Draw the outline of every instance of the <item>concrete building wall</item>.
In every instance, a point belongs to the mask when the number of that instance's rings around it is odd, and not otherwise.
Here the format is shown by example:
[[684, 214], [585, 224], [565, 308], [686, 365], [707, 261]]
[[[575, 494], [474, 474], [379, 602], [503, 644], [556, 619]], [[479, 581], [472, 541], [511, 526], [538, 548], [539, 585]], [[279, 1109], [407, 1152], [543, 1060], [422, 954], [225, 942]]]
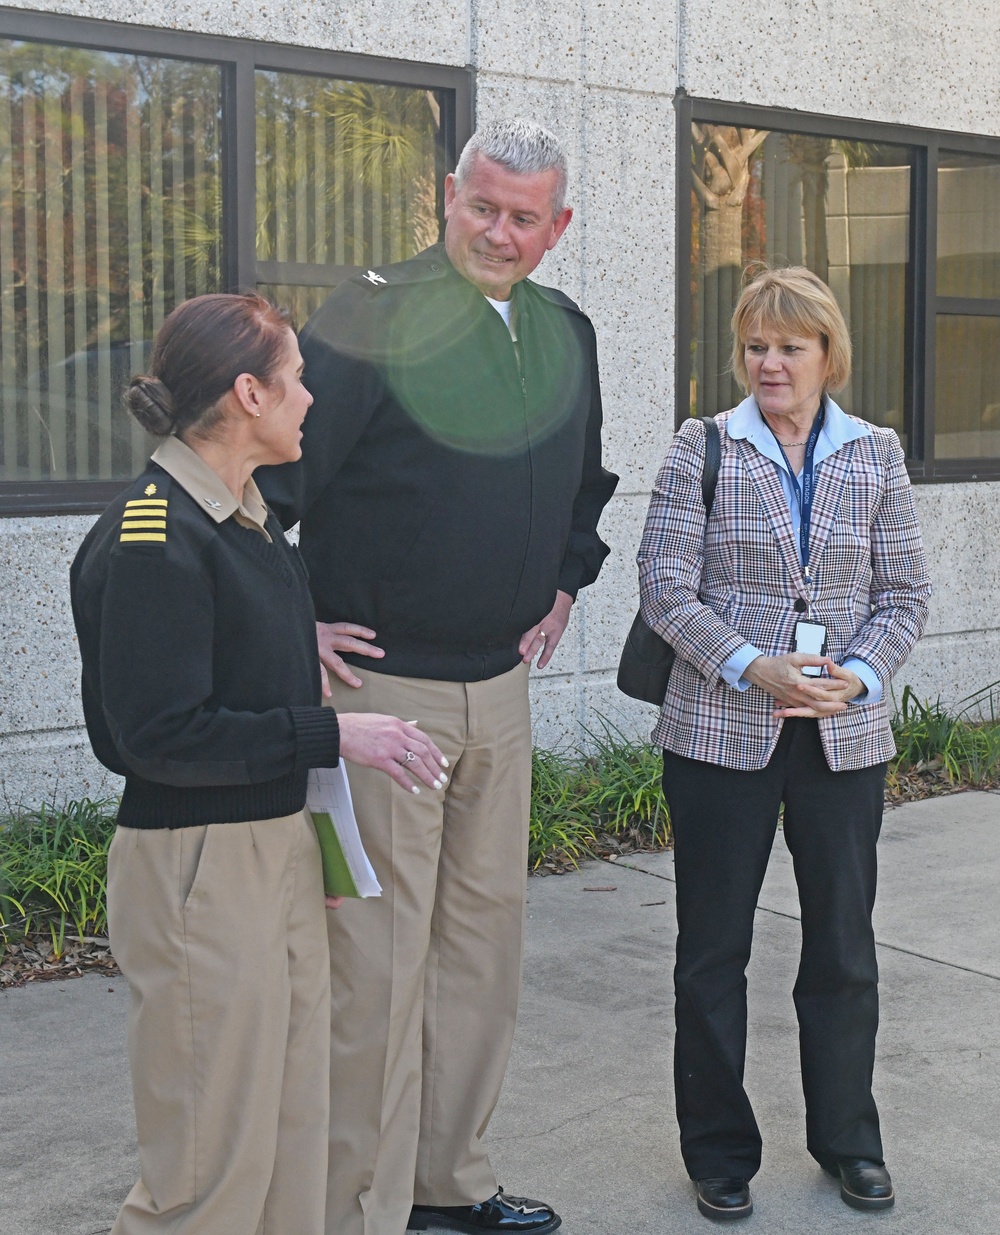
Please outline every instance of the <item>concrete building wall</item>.
[[[605, 719], [633, 734], [649, 731], [653, 710], [623, 699], [613, 685], [619, 649], [637, 600], [633, 558], [648, 494], [673, 423], [675, 92], [861, 118], [986, 133], [1000, 133], [1000, 93], [989, 56], [1000, 35], [1000, 14], [991, 4], [940, 0], [922, 7], [863, 5], [857, 0], [802, 6], [783, 0], [727, 4], [688, 0], [669, 8], [653, 0], [467, 0], [312, 2], [278, 6], [205, 0], [198, 5], [101, 0], [46, 4], [35, 0], [35, 9], [453, 65], [473, 64], [477, 70], [477, 119], [518, 113], [533, 116], [559, 133], [571, 154], [574, 222], [537, 276], [576, 297], [594, 320], [600, 342], [609, 466], [623, 478], [602, 526], [613, 552], [597, 585], [583, 593], [566, 638], [548, 670], [535, 675], [531, 688], [539, 743], [580, 742]], [[65, 584], [69, 563], [90, 518], [0, 519], [0, 773], [8, 802], [107, 792], [115, 786], [88, 754], [77, 695], [78, 664]], [[917, 499], [937, 590], [927, 636], [896, 683], [911, 683], [918, 694], [953, 701], [993, 680], [1000, 644], [1000, 622], [994, 617], [1000, 562], [988, 531], [1000, 520], [1000, 483], [920, 486]]]

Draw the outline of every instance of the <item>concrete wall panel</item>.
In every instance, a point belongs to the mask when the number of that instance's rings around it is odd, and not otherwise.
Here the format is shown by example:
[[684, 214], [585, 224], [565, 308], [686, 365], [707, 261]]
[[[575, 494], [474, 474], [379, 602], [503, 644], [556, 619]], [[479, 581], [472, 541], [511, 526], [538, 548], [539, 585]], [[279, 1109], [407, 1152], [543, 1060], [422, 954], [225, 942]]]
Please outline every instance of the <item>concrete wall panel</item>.
[[583, 59], [587, 84], [671, 98], [676, 87], [677, 10], [674, 5], [659, 4], [654, 0], [583, 0]]
[[[1000, 632], [994, 628], [950, 634], [925, 636], [907, 662], [897, 674], [893, 686], [896, 704], [901, 700], [903, 688], [909, 684], [919, 701], [939, 701], [948, 709], [956, 711], [970, 707], [969, 697], [985, 691], [983, 706], [972, 709], [988, 716], [990, 708], [988, 687], [1000, 683]], [[997, 712], [1000, 717], [1000, 692], [996, 693]]]
[[460, 66], [468, 63], [467, 5], [444, 0], [340, 0], [334, 6], [321, 0], [304, 0], [296, 5], [238, 0], [197, 4], [187, 0], [159, 0], [148, 5], [129, 0], [37, 0], [21, 5], [14, 0], [12, 7], [170, 29], [409, 60]]
[[673, 375], [674, 181], [672, 160], [663, 157], [673, 147], [675, 118], [671, 102], [664, 97], [588, 88], [584, 97], [586, 182], [584, 205], [585, 275], [583, 303], [598, 332], [605, 412], [608, 466], [621, 475], [620, 493], [648, 493], [673, 426]]
[[529, 687], [532, 715], [534, 744], [549, 749], [565, 748], [576, 749], [580, 744], [580, 705], [581, 688], [576, 675], [547, 679], [537, 676], [530, 678]]
[[607, 729], [612, 735], [616, 731], [630, 739], [648, 740], [657, 718], [658, 710], [654, 707], [624, 696], [617, 688], [614, 673], [587, 675], [583, 689], [584, 724], [589, 732], [599, 736]]
[[958, 5], [952, 0], [931, 0], [926, 4], [861, 4], [853, 0], [833, 0], [825, 4], [800, 4], [790, 0], [764, 0], [721, 8], [715, 0], [679, 0], [680, 43], [679, 82], [691, 95], [904, 124], [990, 134], [1000, 133], [1000, 97], [994, 60], [1000, 34], [1000, 10], [987, 0]]
[[69, 600], [69, 567], [80, 543], [93, 521], [92, 516], [37, 519], [0, 519], [0, 683], [0, 736], [77, 727], [83, 722], [79, 699], [79, 662]]
[[997, 598], [1000, 594], [1000, 556], [997, 552], [995, 536], [989, 531], [1000, 522], [1000, 485], [988, 483], [916, 486], [914, 490], [917, 511], [935, 590], [926, 635], [980, 631], [997, 627]]
[[477, 0], [472, 39], [473, 60], [481, 74], [497, 74], [533, 82], [576, 83], [581, 77], [583, 51], [581, 21], [582, 9], [557, 3], [552, 0]]
[[646, 507], [645, 497], [630, 497], [614, 500], [605, 511], [600, 528], [601, 534], [612, 550], [596, 583], [582, 593], [585, 601], [584, 622], [586, 627], [581, 668], [588, 675], [616, 670], [622, 646], [638, 604], [638, 586], [635, 556]]
[[582, 0], [575, 6], [557, 5], [551, 0], [531, 4], [526, 0], [476, 0], [471, 44], [473, 59], [481, 73], [499, 73], [528, 79], [569, 82], [649, 94], [672, 95], [675, 87], [677, 25], [674, 8], [643, 0]]
[[84, 729], [78, 728], [0, 737], [0, 814], [21, 806], [36, 807], [43, 803], [62, 804], [69, 800], [85, 797], [95, 800], [116, 796], [121, 792], [122, 781], [100, 765], [93, 755]]

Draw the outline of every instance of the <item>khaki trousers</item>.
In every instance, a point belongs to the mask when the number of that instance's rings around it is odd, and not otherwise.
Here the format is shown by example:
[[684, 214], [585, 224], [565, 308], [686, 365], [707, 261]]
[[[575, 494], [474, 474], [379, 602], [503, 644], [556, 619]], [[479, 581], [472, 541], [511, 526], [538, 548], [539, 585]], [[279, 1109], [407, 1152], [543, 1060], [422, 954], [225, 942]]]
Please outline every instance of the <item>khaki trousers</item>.
[[118, 828], [109, 853], [109, 919], [112, 948], [131, 989], [128, 1041], [142, 1174], [118, 1214], [112, 1235], [315, 1235], [322, 1230], [325, 1200], [329, 1005], [328, 953], [320, 855], [310, 819], [303, 813], [260, 822], [149, 830]]
[[340, 711], [384, 712], [418, 723], [450, 760], [447, 790], [407, 793], [383, 774], [350, 764], [349, 773], [361, 835], [384, 890], [381, 899], [350, 902], [329, 918], [332, 984], [331, 1123], [326, 1235], [403, 1235], [412, 1204], [470, 1205], [492, 1196], [498, 1186], [481, 1140], [500, 1092], [514, 1032], [521, 970], [531, 766], [531, 744], [526, 665], [497, 678], [470, 684], [396, 677], [360, 670], [364, 685], [356, 690], [336, 681], [332, 703]]

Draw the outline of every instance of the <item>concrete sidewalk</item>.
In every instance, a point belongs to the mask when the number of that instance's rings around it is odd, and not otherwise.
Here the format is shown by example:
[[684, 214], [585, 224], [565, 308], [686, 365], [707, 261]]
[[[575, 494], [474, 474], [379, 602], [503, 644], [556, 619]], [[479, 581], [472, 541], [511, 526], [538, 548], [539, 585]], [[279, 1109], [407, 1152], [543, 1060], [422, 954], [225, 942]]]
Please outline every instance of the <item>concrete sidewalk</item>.
[[[996, 1162], [1000, 1133], [1000, 796], [971, 792], [900, 807], [885, 816], [876, 925], [882, 978], [882, 1023], [876, 1079], [888, 1159], [899, 1197], [894, 1210], [869, 1216], [849, 1209], [806, 1153], [791, 993], [798, 947], [797, 898], [780, 834], [758, 912], [754, 957], [749, 971], [751, 1019], [747, 1079], [765, 1139], [764, 1164], [753, 1185], [756, 1214], [735, 1229], [779, 1235], [876, 1230], [904, 1235], [994, 1235], [1000, 1228]], [[697, 1213], [677, 1148], [670, 1079], [673, 892], [671, 855], [659, 853], [612, 864], [592, 863], [572, 875], [531, 880], [524, 993], [512, 1066], [488, 1137], [501, 1182], [508, 1190], [551, 1201], [563, 1215], [565, 1235], [679, 1235], [713, 1230]], [[107, 1230], [137, 1171], [124, 1045], [127, 990], [124, 981], [90, 977], [7, 992], [0, 999], [0, 1235], [96, 1235]]]

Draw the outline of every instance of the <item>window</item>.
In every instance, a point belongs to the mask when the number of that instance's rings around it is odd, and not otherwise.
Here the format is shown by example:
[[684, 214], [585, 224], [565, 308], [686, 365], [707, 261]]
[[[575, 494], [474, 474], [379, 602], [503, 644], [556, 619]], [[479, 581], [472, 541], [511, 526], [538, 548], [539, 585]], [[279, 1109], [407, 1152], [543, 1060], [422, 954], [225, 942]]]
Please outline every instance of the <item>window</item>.
[[218, 66], [1, 40], [0, 47], [0, 339], [2, 343], [3, 477], [10, 482], [127, 477], [139, 470], [148, 452], [141, 429], [119, 408], [121, 390], [132, 372], [144, 372], [152, 336], [171, 307], [188, 296], [221, 288], [221, 75]]
[[806, 265], [832, 286], [843, 311], [854, 343], [854, 371], [849, 386], [835, 396], [846, 410], [899, 432], [914, 479], [1000, 479], [1000, 193], [1000, 141], [785, 112], [681, 97], [679, 101], [679, 167], [690, 169], [688, 182], [680, 185], [678, 219], [678, 417], [716, 413], [738, 403], [741, 394], [729, 370], [730, 320], [745, 268], [754, 262]]
[[466, 71], [407, 65], [341, 55], [0, 11], [0, 514], [97, 510], [141, 467], [151, 445], [120, 405], [129, 376], [146, 368], [156, 330], [176, 303], [198, 293], [254, 286], [290, 309], [300, 324], [339, 281], [361, 268], [404, 259], [437, 240], [441, 232], [443, 176], [471, 128], [470, 79]]
[[937, 158], [936, 350], [934, 445], [937, 459], [1000, 458], [1000, 152], [986, 156], [942, 148]]

